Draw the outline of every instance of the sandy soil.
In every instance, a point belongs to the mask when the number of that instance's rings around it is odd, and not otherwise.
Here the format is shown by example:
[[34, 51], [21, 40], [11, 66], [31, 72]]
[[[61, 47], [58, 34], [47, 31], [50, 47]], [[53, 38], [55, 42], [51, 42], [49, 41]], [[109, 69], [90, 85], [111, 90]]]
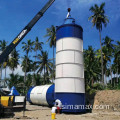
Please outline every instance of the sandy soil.
[[93, 112], [97, 112], [101, 111], [106, 112], [120, 112], [120, 90], [101, 90], [103, 91], [98, 91], [95, 96], [94, 99], [94, 106], [97, 105], [109, 105], [109, 109], [102, 109], [104, 110], [98, 109], [99, 110], [93, 109]]
[[[120, 120], [120, 112], [101, 112], [97, 113], [93, 113], [81, 114], [74, 115], [76, 114], [62, 114], [58, 115], [57, 113], [56, 118], [56, 120]], [[25, 113], [26, 118], [25, 116], [23, 119], [22, 115], [23, 117], [23, 112], [15, 112], [15, 114], [14, 118], [10, 118], [4, 119], [2, 120], [12, 120], [19, 119], [30, 120], [28, 119], [35, 120], [51, 120], [51, 108], [45, 107], [34, 105], [27, 105], [27, 109]]]

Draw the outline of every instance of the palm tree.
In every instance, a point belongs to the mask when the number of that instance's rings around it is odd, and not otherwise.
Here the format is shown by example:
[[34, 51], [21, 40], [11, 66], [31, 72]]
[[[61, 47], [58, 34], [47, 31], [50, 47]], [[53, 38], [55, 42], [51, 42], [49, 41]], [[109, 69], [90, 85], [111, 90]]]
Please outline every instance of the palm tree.
[[120, 72], [120, 41], [117, 41], [117, 45], [115, 45], [114, 56], [114, 62], [113, 60], [114, 66], [116, 67], [117, 81], [117, 85], [118, 83], [118, 75]]
[[19, 75], [17, 74], [13, 75], [15, 74], [10, 74], [10, 77], [8, 79], [8, 85], [10, 89], [13, 85], [14, 86], [17, 87], [19, 82]]
[[[27, 71], [26, 72], [26, 73], [29, 72], [31, 72], [33, 67], [33, 61], [31, 60], [26, 56], [22, 57], [23, 60], [21, 65], [22, 69], [23, 72]], [[27, 60], [27, 65], [26, 63]]]
[[93, 46], [88, 46], [88, 49], [86, 50], [84, 50], [84, 62], [85, 74], [85, 78], [86, 84], [90, 84], [88, 85], [93, 86], [94, 82], [97, 81], [95, 82], [99, 81], [100, 77], [99, 79], [100, 74], [99, 76], [100, 68], [98, 58], [97, 59], [96, 54], [93, 48], [91, 47]]
[[11, 70], [12, 70], [12, 74], [14, 73], [15, 67], [16, 69], [19, 64], [19, 59], [20, 57], [18, 51], [17, 52], [15, 48], [11, 53], [11, 56], [10, 56], [8, 65]]
[[[54, 69], [55, 65], [54, 58], [54, 50], [56, 46], [56, 30], [55, 26], [52, 25], [50, 28], [47, 28], [47, 35], [46, 33], [45, 37], [49, 37], [47, 41], [45, 42], [49, 42], [49, 46], [52, 48], [53, 46], [53, 80], [55, 79], [54, 74]], [[52, 81], [52, 82], [53, 82], [54, 81]]]
[[29, 88], [31, 85], [32, 87], [32, 80], [33, 76], [30, 74], [28, 74], [27, 77], [27, 79], [25, 83], [26, 89], [27, 92]]
[[107, 22], [109, 22], [108, 18], [107, 17], [105, 14], [105, 10], [104, 9], [105, 3], [102, 3], [100, 6], [100, 7], [96, 4], [89, 9], [93, 14], [93, 15], [89, 17], [89, 20], [93, 19], [92, 20], [93, 26], [96, 26], [96, 29], [99, 30], [100, 41], [101, 53], [101, 67], [102, 81], [104, 85], [104, 81], [103, 68], [103, 57], [102, 53], [103, 55], [102, 50], [102, 45], [101, 38], [102, 26], [103, 24], [106, 28]]
[[27, 40], [27, 42], [28, 43], [22, 42], [23, 46], [22, 47], [23, 51], [27, 52], [26, 53], [26, 58], [27, 56], [26, 60], [25, 71], [24, 79], [24, 83], [26, 80], [26, 72], [27, 66], [27, 62], [28, 58], [27, 60], [29, 52], [32, 52], [33, 48], [34, 41], [33, 43], [31, 40]]
[[35, 81], [35, 70], [36, 64], [35, 66], [37, 54], [38, 49], [40, 52], [42, 50], [42, 46], [43, 42], [39, 42], [39, 40], [37, 36], [34, 43], [34, 51], [36, 52], [34, 65], [34, 76], [32, 77], [34, 77], [32, 82], [34, 86], [36, 84]]
[[[16, 88], [19, 92], [19, 93], [23, 93], [24, 77], [17, 74], [10, 74], [10, 76], [11, 77], [7, 78], [8, 85], [10, 89], [12, 86], [15, 86]], [[20, 88], [21, 88], [21, 89], [20, 90]]]
[[107, 78], [106, 80], [108, 66], [108, 61], [110, 61], [110, 56], [109, 58], [107, 47], [105, 46], [102, 47], [103, 55], [103, 66], [105, 78], [105, 82], [103, 83], [107, 83]]
[[3, 42], [1, 39], [0, 42], [0, 51], [3, 52], [6, 48], [8, 41], [7, 43], [4, 39]]
[[[7, 45], [8, 41], [7, 43], [4, 39], [3, 42], [1, 39], [0, 41], [0, 51], [1, 53], [6, 49]], [[0, 79], [2, 79], [2, 67], [6, 68], [5, 69], [5, 80], [6, 78], [6, 71], [7, 63], [5, 61], [1, 66], [1, 74]], [[9, 59], [5, 60], [8, 61], [8, 60]]]
[[51, 73], [52, 69], [51, 70], [52, 64], [53, 63], [49, 61], [51, 61], [51, 59], [48, 59], [48, 55], [47, 51], [43, 52], [42, 50], [41, 52], [41, 56], [40, 53], [37, 57], [38, 60], [40, 60], [36, 62], [38, 65], [38, 69], [37, 74], [38, 72], [42, 73], [43, 71], [44, 75], [44, 81], [46, 85], [46, 78], [45, 73], [48, 72], [46, 73]]
[[109, 58], [110, 63], [109, 67], [110, 67], [111, 81], [111, 85], [112, 83], [112, 71], [111, 66], [112, 68], [111, 60], [113, 56], [113, 51], [114, 53], [113, 49], [114, 51], [114, 46], [112, 42], [113, 42], [113, 40], [107, 36], [106, 35], [105, 39], [102, 40], [104, 40], [102, 44], [103, 45], [107, 46], [106, 47], [107, 52], [106, 53]]
[[42, 50], [42, 46], [43, 42], [39, 42], [39, 40], [37, 36], [34, 42], [35, 47], [34, 45], [34, 50], [36, 53], [35, 60], [36, 62], [37, 52], [39, 49], [41, 51]]
[[115, 80], [117, 71], [117, 66], [114, 64], [112, 64], [111, 69], [113, 73], [114, 77], [113, 78], [112, 83], [114, 86], [115, 88], [116, 82], [116, 78]]

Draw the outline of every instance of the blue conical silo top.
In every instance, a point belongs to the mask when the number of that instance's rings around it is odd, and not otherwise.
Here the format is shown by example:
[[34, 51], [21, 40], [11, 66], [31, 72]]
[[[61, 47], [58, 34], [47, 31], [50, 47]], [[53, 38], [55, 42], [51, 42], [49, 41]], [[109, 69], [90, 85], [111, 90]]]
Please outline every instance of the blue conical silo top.
[[75, 19], [71, 17], [70, 13], [71, 9], [69, 7], [68, 9], [68, 13], [66, 19], [64, 20], [64, 24], [75, 24]]
[[70, 13], [71, 9], [69, 7], [68, 9], [68, 13], [66, 19], [64, 20], [64, 24], [60, 25], [62, 26], [57, 26], [56, 33], [56, 40], [58, 40], [62, 38], [69, 37], [74, 37], [79, 38], [83, 40], [83, 30], [81, 26], [77, 24], [75, 24], [75, 19], [71, 17]]

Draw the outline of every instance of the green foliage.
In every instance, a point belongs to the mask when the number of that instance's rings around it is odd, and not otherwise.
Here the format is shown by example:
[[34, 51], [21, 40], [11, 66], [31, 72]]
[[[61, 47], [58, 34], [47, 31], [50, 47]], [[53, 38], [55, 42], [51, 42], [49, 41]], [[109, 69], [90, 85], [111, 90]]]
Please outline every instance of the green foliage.
[[22, 47], [23, 51], [25, 51], [28, 58], [28, 53], [31, 52], [32, 52], [33, 48], [34, 42], [30, 41], [32, 40], [27, 40], [26, 44], [25, 42], [22, 42], [23, 46]]
[[43, 42], [39, 42], [39, 40], [37, 36], [34, 42], [34, 48], [33, 48], [35, 52], [39, 50], [41, 51], [42, 50], [42, 46], [44, 43]]
[[103, 85], [99, 83], [96, 83], [93, 85], [93, 89], [98, 90], [103, 90], [104, 88], [104, 86]]
[[108, 21], [109, 23], [109, 21], [106, 15], [105, 14], [105, 9], [104, 11], [105, 3], [103, 3], [99, 6], [96, 4], [89, 9], [93, 14], [93, 15], [89, 17], [89, 21], [90, 20], [92, 19], [93, 27], [96, 26], [96, 29], [99, 30], [100, 43], [101, 55], [101, 81], [104, 85], [104, 69], [103, 66], [104, 68], [103, 63], [103, 58], [102, 45], [101, 38], [102, 26], [104, 25], [106, 28]]
[[[16, 88], [19, 92], [21, 94], [27, 93], [27, 92], [30, 87], [31, 85], [32, 87], [32, 83], [33, 75], [29, 74], [26, 76], [26, 80], [24, 83], [24, 76], [21, 76], [17, 74], [10, 74], [10, 76], [11, 77], [7, 78], [7, 82], [10, 89], [12, 86], [15, 86]], [[44, 81], [44, 77], [39, 74], [35, 74], [35, 77], [36, 85], [44, 85], [45, 84]], [[46, 80], [46, 84], [50, 84], [51, 82], [50, 83], [49, 78], [47, 82]]]
[[55, 26], [52, 25], [51, 27], [46, 29], [47, 33], [47, 34], [44, 36], [49, 38], [48, 39], [46, 42], [49, 42], [49, 46], [52, 47], [54, 46], [55, 48], [56, 44], [56, 30]]
[[44, 78], [40, 75], [42, 74], [35, 74], [35, 77], [36, 85], [43, 85], [44, 83]]
[[86, 93], [90, 95], [91, 95], [95, 94], [97, 90], [104, 90], [104, 86], [100, 83], [95, 83], [91, 86], [92, 85], [86, 85]]
[[[55, 67], [54, 54], [54, 50], [56, 46], [56, 27], [52, 25], [49, 29], [48, 27], [46, 31], [47, 31], [47, 34], [44, 36], [49, 38], [48, 39], [46, 42], [49, 42], [49, 46], [52, 48], [53, 46], [53, 65], [52, 70], [53, 68], [52, 73], [52, 79], [55, 79], [54, 73]], [[53, 81], [52, 82], [53, 84]]]
[[[10, 76], [11, 77], [7, 78], [8, 87], [11, 88], [13, 86], [15, 86], [17, 90], [21, 93], [23, 93], [24, 79], [24, 77], [17, 74], [10, 74]], [[21, 88], [23, 89], [20, 89]]]
[[42, 71], [44, 75], [44, 79], [45, 85], [48, 80], [47, 76], [52, 72], [52, 68], [53, 64], [52, 65], [51, 59], [48, 59], [48, 55], [47, 51], [43, 52], [45, 51], [42, 51], [40, 56], [40, 53], [37, 57], [38, 61], [36, 63], [38, 67], [38, 69], [37, 73], [42, 73]]
[[120, 90], [120, 79], [119, 81], [119, 85], [118, 83], [117, 89]]
[[7, 43], [4, 39], [3, 42], [1, 39], [0, 41], [0, 51], [4, 51], [6, 49], [7, 45], [8, 41]]
[[[31, 60], [26, 56], [24, 56], [23, 59], [21, 66], [22, 67], [22, 71], [25, 72], [26, 71], [27, 72], [31, 72], [33, 69], [33, 61]], [[27, 65], [26, 63], [27, 60]]]
[[96, 90], [92, 88], [88, 85], [86, 87], [86, 93], [89, 95], [91, 95], [95, 94]]
[[17, 52], [15, 48], [11, 53], [11, 58], [10, 56], [8, 64], [9, 67], [12, 71], [13, 73], [15, 69], [15, 67], [16, 69], [19, 64], [19, 59], [20, 57], [18, 51]]
[[90, 85], [91, 87], [94, 83], [95, 82], [100, 81], [100, 76], [102, 75], [98, 73], [100, 73], [100, 67], [99, 60], [96, 56], [96, 52], [95, 51], [92, 47], [93, 46], [88, 46], [88, 49], [86, 50], [84, 50], [84, 62], [85, 76], [85, 83]]
[[109, 90], [113, 90], [114, 88], [109, 82], [107, 85], [107, 88], [105, 89]]
[[101, 31], [102, 31], [102, 24], [106, 27], [108, 21], [109, 23], [109, 21], [106, 15], [105, 14], [105, 9], [104, 11], [105, 3], [103, 3], [99, 6], [96, 4], [89, 9], [93, 14], [93, 15], [89, 17], [89, 20], [93, 19], [92, 20], [93, 26], [96, 26], [97, 29]]

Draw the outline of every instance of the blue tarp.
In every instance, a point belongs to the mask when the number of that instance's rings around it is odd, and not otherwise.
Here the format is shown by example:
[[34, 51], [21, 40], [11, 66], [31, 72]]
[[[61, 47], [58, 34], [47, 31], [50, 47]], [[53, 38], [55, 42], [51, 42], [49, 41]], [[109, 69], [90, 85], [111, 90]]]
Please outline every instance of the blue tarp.
[[10, 89], [10, 94], [8, 95], [13, 96], [20, 96], [19, 92], [18, 92], [14, 86]]

